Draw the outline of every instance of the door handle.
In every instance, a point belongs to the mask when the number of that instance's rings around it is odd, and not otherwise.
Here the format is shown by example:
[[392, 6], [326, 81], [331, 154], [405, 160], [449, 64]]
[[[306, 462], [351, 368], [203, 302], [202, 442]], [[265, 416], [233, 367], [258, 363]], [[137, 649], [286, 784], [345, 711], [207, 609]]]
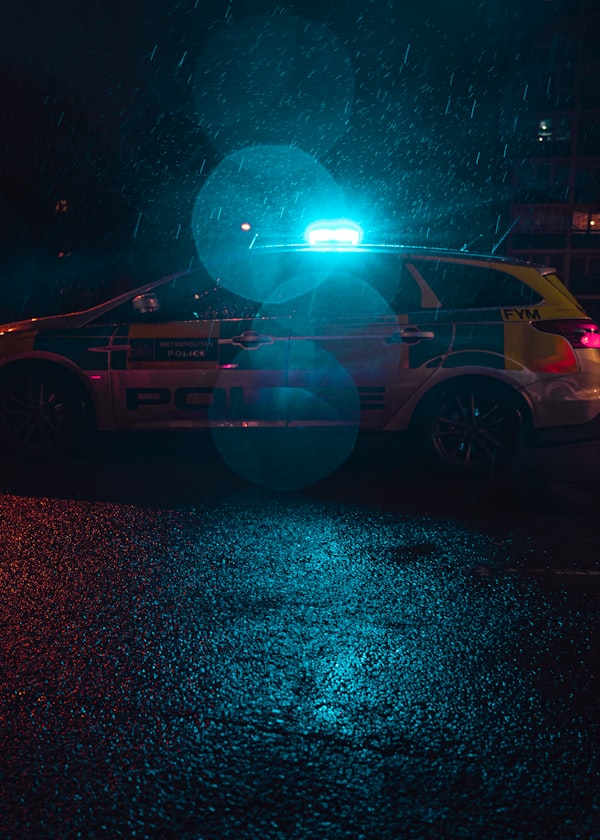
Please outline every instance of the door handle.
[[255, 331], [247, 331], [239, 335], [235, 336], [231, 339], [231, 343], [242, 348], [251, 350], [253, 349], [257, 349], [261, 346], [274, 343], [273, 337], [261, 334]]
[[406, 327], [393, 333], [386, 339], [386, 343], [390, 344], [401, 343], [407, 343], [405, 344], [416, 343], [423, 339], [431, 339], [435, 338], [435, 333], [431, 331], [421, 330], [416, 327]]

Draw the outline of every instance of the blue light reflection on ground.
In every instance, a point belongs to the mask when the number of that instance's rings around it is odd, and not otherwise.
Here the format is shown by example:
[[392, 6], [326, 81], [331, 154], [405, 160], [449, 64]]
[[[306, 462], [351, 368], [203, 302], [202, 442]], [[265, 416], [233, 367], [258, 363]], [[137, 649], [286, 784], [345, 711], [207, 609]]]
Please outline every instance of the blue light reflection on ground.
[[[583, 660], [586, 633], [597, 613], [542, 594], [535, 583], [506, 575], [482, 580], [471, 573], [482, 557], [504, 563], [515, 547], [438, 518], [356, 511], [334, 502], [326, 505], [266, 495], [232, 498], [223, 504], [151, 512], [146, 507], [6, 497], [4, 510], [11, 520], [0, 578], [5, 667], [0, 681], [3, 721], [1, 731], [6, 837], [163, 836], [211, 840], [295, 837], [346, 840], [350, 837], [542, 837], [551, 823], [553, 837], [593, 837], [593, 750], [591, 709], [577, 703], [579, 690], [591, 699], [593, 679]], [[551, 654], [571, 639], [582, 647], [566, 683]]]

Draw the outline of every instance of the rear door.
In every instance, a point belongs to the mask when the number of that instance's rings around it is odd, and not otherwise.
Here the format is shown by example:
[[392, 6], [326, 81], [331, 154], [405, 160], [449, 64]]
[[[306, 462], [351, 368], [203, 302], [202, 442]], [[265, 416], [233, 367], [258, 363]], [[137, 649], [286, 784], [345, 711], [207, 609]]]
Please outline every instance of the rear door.
[[304, 324], [296, 323], [290, 338], [289, 383], [312, 397], [305, 400], [301, 411], [290, 417], [290, 424], [319, 424], [333, 417], [340, 424], [359, 423], [361, 428], [377, 430], [385, 427], [411, 396], [423, 386], [441, 363], [452, 342], [453, 324], [450, 319], [438, 318], [437, 300], [425, 282], [407, 267], [403, 259], [395, 254], [349, 252], [344, 255], [344, 266], [339, 256], [335, 274], [317, 288], [311, 297]]
[[419, 257], [410, 260], [410, 268], [433, 292], [441, 304], [436, 317], [455, 322], [455, 334], [451, 354], [443, 364], [449, 369], [471, 369], [475, 372], [498, 369], [518, 370], [521, 366], [519, 359], [522, 354], [521, 346], [528, 320], [539, 317], [537, 306], [541, 301], [541, 296], [511, 272], [509, 265], [505, 268], [490, 261], [454, 258], [441, 260], [434, 257]]

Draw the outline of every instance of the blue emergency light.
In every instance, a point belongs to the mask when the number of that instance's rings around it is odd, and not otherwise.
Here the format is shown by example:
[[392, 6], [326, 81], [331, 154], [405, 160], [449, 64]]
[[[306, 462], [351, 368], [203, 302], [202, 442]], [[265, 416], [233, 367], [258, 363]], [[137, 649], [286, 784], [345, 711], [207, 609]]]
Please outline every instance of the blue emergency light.
[[348, 220], [328, 220], [313, 223], [306, 228], [304, 237], [309, 246], [314, 247], [330, 247], [339, 248], [356, 246], [361, 242], [363, 233], [361, 228], [356, 224]]

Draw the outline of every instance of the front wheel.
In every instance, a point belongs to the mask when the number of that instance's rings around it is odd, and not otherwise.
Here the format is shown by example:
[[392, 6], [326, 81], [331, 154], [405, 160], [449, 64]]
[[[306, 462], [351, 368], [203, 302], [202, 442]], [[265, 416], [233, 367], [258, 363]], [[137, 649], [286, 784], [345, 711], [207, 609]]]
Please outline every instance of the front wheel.
[[33, 459], [51, 458], [72, 451], [82, 439], [85, 431], [89, 428], [90, 412], [82, 386], [66, 372], [49, 366], [23, 365], [5, 373], [0, 381], [0, 442], [5, 449], [17, 456]]
[[522, 432], [522, 417], [517, 404], [510, 394], [503, 389], [482, 383], [466, 383], [451, 386], [431, 399], [421, 417], [421, 431], [425, 436], [425, 441], [431, 453], [439, 464], [454, 474], [466, 476], [481, 476], [494, 474], [514, 460], [521, 444]]

